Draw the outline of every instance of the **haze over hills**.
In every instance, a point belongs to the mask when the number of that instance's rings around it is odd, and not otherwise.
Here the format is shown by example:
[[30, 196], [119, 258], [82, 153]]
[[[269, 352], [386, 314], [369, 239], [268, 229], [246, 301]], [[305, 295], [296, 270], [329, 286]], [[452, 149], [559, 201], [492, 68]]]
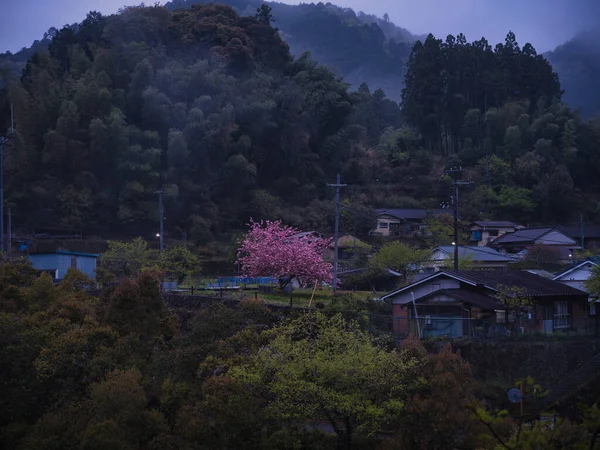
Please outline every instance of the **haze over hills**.
[[[275, 21], [273, 25], [278, 28], [282, 37], [290, 47], [291, 54], [297, 57], [309, 50], [313, 58], [332, 69], [355, 89], [365, 82], [372, 90], [383, 89], [388, 97], [399, 102], [404, 76], [404, 69], [414, 42], [425, 37], [412, 35], [408, 30], [399, 27], [388, 20], [327, 3], [291, 5], [277, 2], [269, 3]], [[223, 0], [222, 3], [230, 5], [242, 16], [255, 16], [257, 8], [264, 2], [258, 0]], [[168, 9], [186, 8], [193, 4], [210, 4], [213, 0], [176, 0], [167, 4]]]
[[[418, 36], [386, 19], [326, 3], [291, 5], [278, 2], [268, 3], [272, 8], [275, 21], [274, 26], [278, 27], [282, 37], [289, 46], [292, 55], [299, 56], [306, 51], [310, 51], [313, 58], [333, 70], [356, 90], [365, 81], [371, 90], [382, 89], [388, 98], [399, 101], [401, 90], [404, 84], [405, 66], [413, 44], [418, 40], [423, 41], [426, 36]], [[549, 60], [558, 75], [565, 93], [564, 101], [572, 107], [579, 108], [584, 116], [589, 117], [600, 113], [600, 86], [597, 82], [600, 75], [600, 30], [580, 33], [571, 40], [544, 54]], [[26, 61], [39, 49], [47, 47], [55, 30], [49, 30], [42, 39], [34, 42], [32, 46], [13, 54], [0, 54], [0, 65], [17, 72], [24, 68]], [[262, 0], [221, 0], [220, 3], [230, 5], [242, 16], [254, 16]], [[169, 9], [185, 8], [195, 3], [204, 4], [214, 3], [214, 0], [175, 0], [166, 4]], [[436, 37], [445, 39], [445, 35]]]
[[569, 105], [580, 108], [583, 115], [588, 117], [600, 115], [600, 27], [579, 34], [569, 41], [552, 51], [545, 54], [559, 76], [562, 87], [565, 91], [564, 100]]

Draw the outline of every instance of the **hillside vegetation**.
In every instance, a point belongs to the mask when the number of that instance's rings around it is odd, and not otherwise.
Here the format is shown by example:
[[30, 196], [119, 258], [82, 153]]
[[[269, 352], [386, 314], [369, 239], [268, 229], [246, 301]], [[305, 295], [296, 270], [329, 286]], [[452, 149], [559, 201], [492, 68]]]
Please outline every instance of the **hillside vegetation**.
[[[292, 55], [298, 57], [308, 50], [315, 60], [331, 69], [345, 80], [355, 91], [364, 81], [373, 89], [383, 89], [387, 96], [395, 101], [399, 101], [403, 82], [405, 65], [410, 54], [412, 45], [418, 38], [405, 29], [401, 28], [386, 20], [347, 8], [343, 8], [327, 3], [302, 3], [298, 5], [289, 5], [277, 2], [268, 2], [275, 20], [273, 26], [277, 27], [284, 41], [289, 45]], [[257, 9], [263, 2], [259, 0], [224, 0], [221, 2], [231, 6], [242, 16], [255, 16]], [[175, 0], [166, 5], [171, 9], [186, 8], [193, 4], [210, 4], [213, 0]]]
[[416, 45], [409, 59], [402, 107], [363, 83], [354, 93], [326, 67], [303, 55], [293, 60], [287, 45], [263, 17], [240, 17], [231, 7], [220, 5], [195, 5], [174, 11], [161, 7], [129, 7], [110, 17], [91, 12], [81, 24], [56, 31], [46, 52], [42, 49], [29, 60], [21, 78], [12, 77], [0, 96], [0, 127], [9, 127], [9, 102], [14, 103], [17, 134], [5, 153], [6, 195], [17, 229], [55, 226], [112, 237], [154, 236], [159, 216], [156, 191], [163, 187], [167, 237], [186, 238], [203, 247], [217, 239], [228, 242], [250, 219], [279, 219], [298, 228], [331, 231], [333, 191], [327, 187], [338, 171], [349, 186], [342, 191], [347, 205], [341, 231], [366, 234], [372, 224], [371, 207], [437, 207], [452, 194], [443, 170], [459, 164], [475, 185], [463, 191], [461, 214], [467, 219], [486, 217], [534, 223], [564, 222], [583, 211], [587, 220], [597, 218], [600, 123], [584, 120], [562, 103], [559, 81], [546, 60], [530, 45], [520, 48], [513, 33], [494, 48], [484, 40], [468, 43], [461, 35], [442, 41], [431, 36]]

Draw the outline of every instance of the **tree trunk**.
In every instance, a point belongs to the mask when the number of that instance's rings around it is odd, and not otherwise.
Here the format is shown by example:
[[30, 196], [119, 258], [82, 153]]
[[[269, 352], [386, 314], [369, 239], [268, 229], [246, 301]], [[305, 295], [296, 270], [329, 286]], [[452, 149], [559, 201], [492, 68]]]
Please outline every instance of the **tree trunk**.
[[352, 426], [350, 422], [350, 418], [346, 417], [345, 417], [344, 421], [346, 430], [345, 439], [346, 450], [350, 450], [352, 447], [352, 437], [353, 431]]

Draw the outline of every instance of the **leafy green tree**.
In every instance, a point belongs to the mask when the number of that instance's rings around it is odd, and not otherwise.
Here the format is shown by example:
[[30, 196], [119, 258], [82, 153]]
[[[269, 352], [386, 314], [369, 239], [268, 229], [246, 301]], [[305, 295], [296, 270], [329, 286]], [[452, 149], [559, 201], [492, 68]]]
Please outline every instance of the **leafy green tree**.
[[108, 241], [108, 250], [101, 255], [99, 259], [98, 266], [100, 273], [107, 272], [114, 277], [119, 278], [130, 276], [134, 276], [143, 269], [151, 266], [154, 258], [153, 251], [148, 247], [148, 243], [140, 237], [128, 242]]
[[495, 295], [498, 299], [506, 308], [508, 313], [514, 315], [513, 321], [513, 332], [515, 331], [517, 326], [520, 325], [520, 321], [523, 314], [531, 309], [535, 304], [529, 292], [524, 288], [516, 286], [505, 285], [497, 286], [497, 291]]
[[[425, 224], [425, 234], [427, 243], [431, 247], [435, 247], [441, 245], [450, 245], [454, 240], [454, 220], [452, 214], [447, 214], [433, 215], [431, 214], [426, 217]], [[468, 241], [469, 237], [468, 226], [460, 218], [458, 221], [458, 245], [465, 245]]]
[[327, 420], [344, 444], [344, 448], [351, 448], [354, 437], [358, 434], [370, 435], [396, 422], [402, 413], [404, 401], [411, 382], [407, 377], [408, 370], [414, 363], [413, 359], [377, 347], [370, 336], [351, 323], [346, 323], [339, 315], [329, 318], [317, 312], [314, 316], [305, 316], [273, 330], [271, 341], [241, 367], [232, 368], [229, 372], [231, 376], [270, 399], [267, 406], [267, 413], [270, 417], [287, 421]]
[[384, 245], [373, 257], [371, 264], [373, 268], [380, 271], [388, 269], [396, 271], [402, 275], [406, 281], [410, 272], [417, 268], [430, 259], [430, 254], [428, 250], [422, 250], [404, 243], [398, 241], [394, 241]]
[[195, 275], [200, 271], [201, 267], [200, 261], [197, 256], [185, 247], [181, 246], [170, 248], [160, 253], [158, 261], [159, 267], [165, 271], [167, 277], [176, 279], [181, 284], [187, 276], [188, 277]]

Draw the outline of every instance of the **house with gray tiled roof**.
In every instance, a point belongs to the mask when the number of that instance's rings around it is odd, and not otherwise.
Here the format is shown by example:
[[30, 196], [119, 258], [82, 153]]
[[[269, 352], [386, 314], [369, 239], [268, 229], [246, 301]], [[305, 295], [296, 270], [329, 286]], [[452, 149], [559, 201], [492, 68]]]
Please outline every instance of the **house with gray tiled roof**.
[[[469, 246], [459, 246], [458, 250], [459, 254], [459, 260], [468, 260], [473, 266], [473, 268], [482, 269], [506, 269], [509, 263], [514, 262], [514, 259], [503, 254], [489, 247]], [[441, 269], [454, 259], [454, 246], [440, 246], [433, 249], [432, 260], [433, 266], [437, 269]]]
[[581, 249], [577, 241], [556, 227], [532, 227], [530, 228], [524, 228], [502, 235], [488, 243], [488, 247], [495, 249], [502, 253], [518, 255], [522, 258], [535, 250], [544, 249], [548, 254], [552, 253], [554, 261], [562, 261], [567, 263], [571, 261], [575, 252]]
[[[594, 321], [590, 316], [587, 293], [566, 284], [539, 276], [526, 271], [507, 271], [497, 270], [463, 271], [442, 270], [391, 292], [380, 299], [393, 303], [394, 334], [400, 339], [410, 334], [426, 337], [437, 337], [490, 336], [496, 333], [505, 334], [511, 331], [520, 333], [535, 332], [552, 333], [558, 331], [575, 331], [582, 334], [594, 333]], [[517, 287], [531, 300], [532, 305], [523, 309], [519, 315], [509, 309], [502, 301], [507, 288]]]
[[436, 216], [443, 214], [452, 214], [452, 211], [448, 209], [436, 209], [432, 210], [422, 209], [412, 209], [389, 208], [385, 209], [376, 209], [378, 222], [376, 227], [371, 233], [376, 236], [407, 236], [422, 231], [428, 214]]

